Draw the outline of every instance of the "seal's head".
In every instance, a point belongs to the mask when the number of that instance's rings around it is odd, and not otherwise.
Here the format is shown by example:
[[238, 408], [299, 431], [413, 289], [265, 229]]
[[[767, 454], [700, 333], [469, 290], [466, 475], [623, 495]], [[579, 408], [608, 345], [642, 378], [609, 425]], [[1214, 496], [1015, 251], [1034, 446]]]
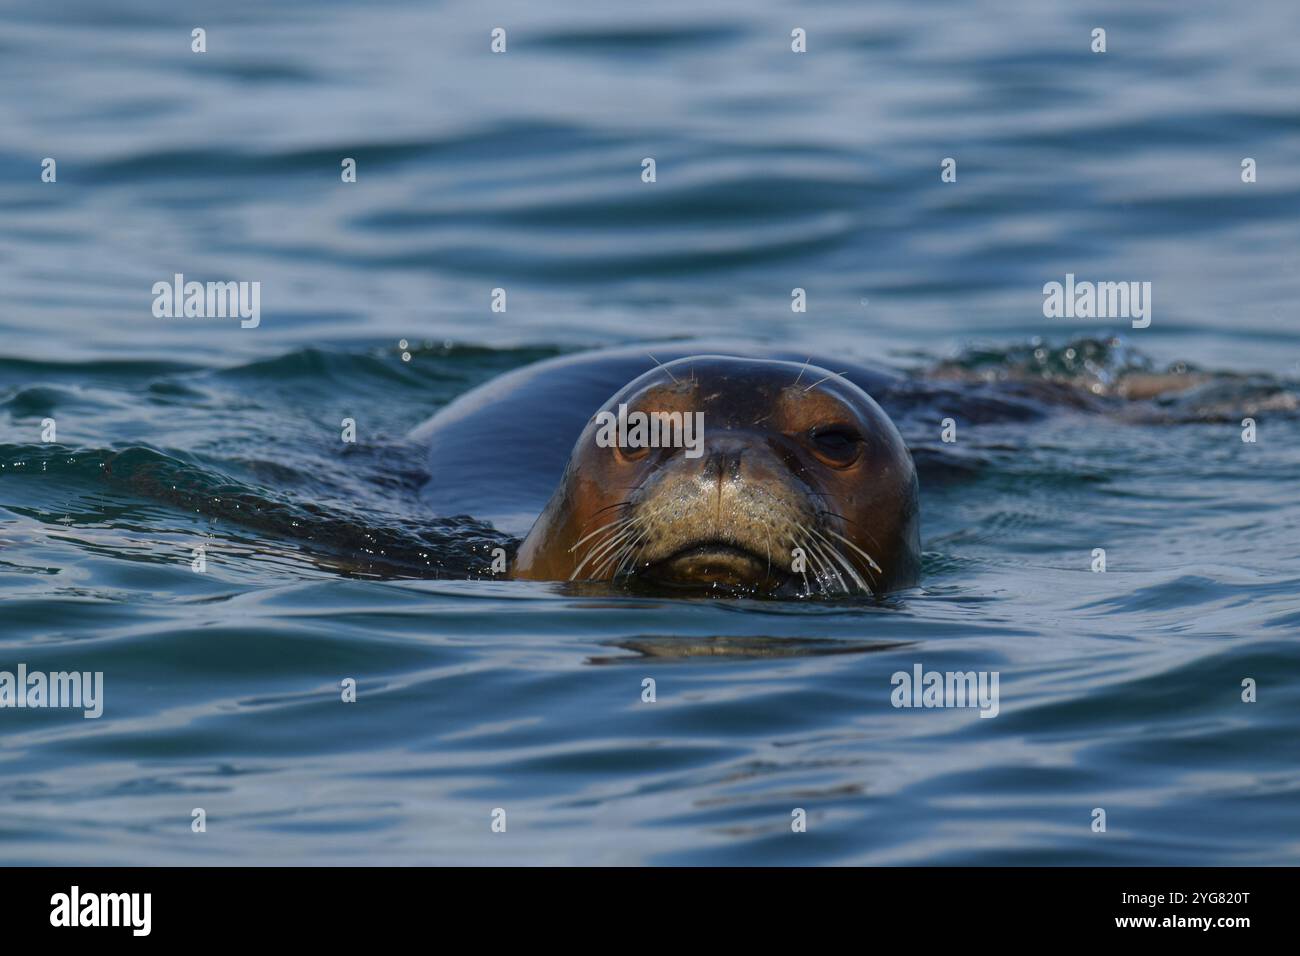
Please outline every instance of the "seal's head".
[[826, 369], [786, 362], [699, 355], [655, 368], [625, 386], [592, 418], [575, 445], [562, 482], [520, 548], [512, 575], [532, 580], [608, 580], [628, 576], [665, 586], [730, 590], [778, 595], [808, 593], [881, 593], [915, 584], [919, 576], [918, 490], [913, 460], [891, 420], [863, 390]]

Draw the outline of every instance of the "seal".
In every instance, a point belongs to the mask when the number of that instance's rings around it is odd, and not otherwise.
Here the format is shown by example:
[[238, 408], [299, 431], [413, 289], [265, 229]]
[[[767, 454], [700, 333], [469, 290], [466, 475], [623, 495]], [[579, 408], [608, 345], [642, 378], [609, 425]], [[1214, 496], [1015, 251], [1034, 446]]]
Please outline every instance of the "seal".
[[[751, 355], [688, 354], [655, 366], [642, 350], [553, 362], [548, 375], [524, 369], [524, 381], [495, 383], [490, 393], [447, 408], [423, 437], [431, 443], [431, 464], [472, 460], [468, 443], [477, 432], [479, 452], [504, 440], [519, 453], [557, 448], [556, 434], [578, 433], [549, 497], [518, 549], [509, 576], [524, 580], [563, 581], [635, 580], [659, 588], [740, 592], [778, 596], [815, 593], [880, 594], [917, 584], [920, 569], [918, 481], [909, 451], [888, 415], [849, 375], [807, 360]], [[515, 395], [530, 397], [512, 435], [481, 430], [485, 405], [498, 406]], [[592, 394], [630, 366], [650, 369], [587, 405], [580, 426], [567, 409], [577, 403], [563, 391]], [[625, 422], [638, 419], [672, 424], [665, 443], [629, 441]], [[437, 484], [463, 488], [493, 482], [488, 473], [469, 481], [453, 471], [441, 483], [433, 466]], [[857, 367], [854, 377], [867, 383], [890, 381], [886, 373]], [[563, 383], [548, 405], [545, 384]], [[466, 511], [484, 511], [462, 500]]]
[[[1152, 375], [1106, 344], [1081, 339], [1055, 351], [1036, 344], [1007, 352], [992, 369], [983, 350], [907, 372], [855, 360], [730, 341], [604, 349], [541, 359], [493, 378], [454, 399], [410, 435], [429, 450], [422, 502], [442, 522], [470, 515], [464, 541], [489, 524], [500, 536], [491, 549], [522, 540], [507, 571], [521, 580], [634, 581], [658, 588], [727, 588], [778, 595], [857, 592], [880, 594], [914, 585], [919, 579], [917, 482], [937, 486], [977, 476], [986, 464], [986, 444], [943, 437], [957, 422], [968, 437], [972, 426], [1032, 422], [1053, 414], [1108, 415], [1120, 421], [1220, 420], [1191, 373]], [[638, 443], [636, 418], [657, 414], [671, 419], [675, 441]], [[481, 554], [476, 543], [467, 574], [481, 573]]]

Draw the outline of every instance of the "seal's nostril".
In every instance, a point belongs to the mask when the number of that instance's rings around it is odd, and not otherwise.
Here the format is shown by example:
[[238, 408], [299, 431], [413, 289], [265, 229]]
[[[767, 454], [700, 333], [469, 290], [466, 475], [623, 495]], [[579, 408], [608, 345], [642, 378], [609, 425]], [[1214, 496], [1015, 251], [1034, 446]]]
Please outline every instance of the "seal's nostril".
[[743, 450], [738, 449], [712, 450], [703, 457], [702, 471], [705, 476], [720, 478], [724, 476], [735, 478], [739, 477]]

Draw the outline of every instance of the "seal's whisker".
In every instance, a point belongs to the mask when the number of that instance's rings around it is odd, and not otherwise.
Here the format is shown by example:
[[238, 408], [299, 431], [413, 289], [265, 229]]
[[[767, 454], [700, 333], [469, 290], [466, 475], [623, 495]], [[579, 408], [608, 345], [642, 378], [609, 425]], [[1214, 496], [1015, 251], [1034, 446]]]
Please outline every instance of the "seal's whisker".
[[842, 592], [846, 595], [853, 593], [853, 590], [845, 580], [843, 575], [841, 575], [837, 566], [836, 558], [839, 554], [832, 548], [818, 545], [820, 551], [827, 563], [836, 580], [839, 584]]
[[589, 548], [582, 560], [574, 569], [569, 580], [575, 580], [585, 565], [606, 553], [608, 549], [615, 546], [630, 533], [634, 530], [634, 523], [630, 521], [624, 521], [625, 526], [616, 532], [613, 536], [598, 543]]
[[640, 514], [629, 521], [629, 533], [625, 536], [621, 546], [615, 550], [613, 554], [601, 561], [600, 565], [593, 570], [593, 575], [599, 577], [607, 567], [613, 565], [613, 570], [610, 576], [611, 580], [617, 579], [623, 572], [624, 567], [630, 558], [634, 560], [638, 550], [637, 546], [643, 542], [654, 527], [653, 522], [664, 509], [661, 505], [648, 515]]
[[806, 359], [806, 360], [794, 382], [791, 387], [797, 386], [803, 374], [807, 369], [811, 361], [811, 354]]
[[829, 562], [815, 542], [810, 539], [806, 542], [808, 555], [816, 560], [819, 568], [819, 577], [825, 577], [827, 581], [833, 576], [837, 579], [842, 589], [847, 593], [848, 589], [838, 571]]
[[[593, 545], [584, 551], [581, 560], [577, 562], [571, 575], [570, 580], [574, 579], [585, 565], [595, 556], [596, 549], [608, 544], [611, 539], [607, 539], [597, 544]], [[619, 532], [615, 532], [612, 539], [617, 540]]]
[[[862, 579], [848, 566], [844, 557], [839, 551], [828, 543], [818, 545], [821, 553], [834, 574], [844, 594], [848, 595], [855, 592], [855, 587], [850, 587], [849, 583], [845, 581], [844, 576], [839, 573], [839, 567], [843, 565], [855, 585]], [[819, 541], [825, 540], [818, 537]], [[814, 534], [818, 533], [814, 529]]]
[[628, 545], [626, 556], [619, 564], [614, 573], [615, 577], [624, 573], [625, 567], [628, 573], [632, 573], [636, 562], [648, 543], [648, 536], [652, 528], [648, 527]]
[[807, 387], [802, 391], [806, 392], [820, 384], [833, 378], [842, 376], [845, 373], [841, 372], [835, 372], [829, 375]]
[[853, 566], [852, 562], [827, 538], [819, 530], [813, 529], [813, 533], [828, 545], [831, 557], [840, 563], [865, 593], [872, 594], [872, 589]]
[[831, 529], [827, 528], [826, 532], [848, 545], [864, 557], [870, 565], [878, 574], [883, 573], [880, 567], [871, 555], [848, 538]]
[[662, 507], [655, 511], [645, 523], [639, 534], [635, 535], [627, 545], [625, 555], [616, 567], [610, 578], [615, 578], [624, 573], [625, 566], [632, 565], [626, 570], [631, 573], [639, 557], [644, 551], [648, 543], [648, 537], [653, 529], [653, 518], [657, 517], [662, 511]]
[[598, 560], [622, 543], [637, 530], [634, 522], [629, 522], [627, 527], [611, 538], [604, 541], [592, 547], [590, 556], [593, 561]]
[[[594, 578], [598, 580], [602, 579], [605, 569], [615, 562], [620, 561], [628, 553], [630, 546], [628, 542], [624, 541], [607, 556], [598, 566], [594, 568], [592, 573]], [[617, 577], [617, 572], [610, 575], [611, 580]]]
[[[628, 540], [628, 547], [626, 556], [615, 571], [615, 576], [622, 573], [624, 565], [630, 564], [634, 565], [639, 555], [644, 552], [649, 543], [651, 535], [655, 529], [655, 523], [667, 508], [667, 505], [660, 505], [648, 514], [639, 515], [640, 526], [636, 533]], [[629, 567], [629, 572], [633, 569]]]
[[630, 505], [632, 500], [628, 499], [624, 499], [624, 500], [613, 503], [596, 510], [588, 520], [588, 524], [597, 516], [608, 510], [619, 507]]
[[[620, 541], [611, 543], [604, 549], [598, 553], [591, 554], [587, 560], [593, 563], [591, 572], [583, 579], [590, 580], [600, 580], [600, 568], [612, 557], [620, 553], [626, 542]], [[581, 572], [581, 564], [574, 572], [570, 579], [572, 580]], [[598, 566], [595, 562], [599, 562]]]
[[[615, 562], [609, 576], [609, 580], [616, 581], [624, 572], [624, 567], [628, 559], [632, 554], [635, 546], [631, 543], [626, 543], [619, 550], [612, 560]], [[604, 564], [601, 565], [603, 570]]]
[[663, 369], [669, 376], [675, 384], [680, 384], [676, 378], [672, 374], [670, 370], [668, 370], [666, 366], [651, 354], [648, 351], [646, 354], [654, 361], [656, 365]]
[[621, 517], [600, 527], [579, 539], [572, 547], [567, 550], [571, 553], [592, 537], [611, 527], [627, 523], [630, 520], [625, 517]]
[[809, 549], [810, 555], [817, 556], [817, 565], [818, 569], [815, 579], [817, 583], [819, 592], [823, 597], [831, 597], [831, 588], [830, 590], [831, 576], [827, 572], [824, 563], [811, 544], [805, 544]]

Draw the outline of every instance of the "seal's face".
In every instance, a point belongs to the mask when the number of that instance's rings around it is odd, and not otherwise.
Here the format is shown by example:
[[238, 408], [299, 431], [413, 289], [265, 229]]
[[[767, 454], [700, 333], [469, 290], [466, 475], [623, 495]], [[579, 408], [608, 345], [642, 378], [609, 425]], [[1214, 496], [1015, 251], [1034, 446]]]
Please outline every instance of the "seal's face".
[[614, 396], [589, 424], [576, 444], [563, 484], [519, 551], [515, 576], [546, 579], [605, 580], [627, 576], [666, 586], [770, 593], [879, 593], [915, 583], [918, 572], [917, 491], [913, 462], [891, 421], [863, 391], [827, 370], [792, 363], [707, 356], [679, 360], [640, 377]]

